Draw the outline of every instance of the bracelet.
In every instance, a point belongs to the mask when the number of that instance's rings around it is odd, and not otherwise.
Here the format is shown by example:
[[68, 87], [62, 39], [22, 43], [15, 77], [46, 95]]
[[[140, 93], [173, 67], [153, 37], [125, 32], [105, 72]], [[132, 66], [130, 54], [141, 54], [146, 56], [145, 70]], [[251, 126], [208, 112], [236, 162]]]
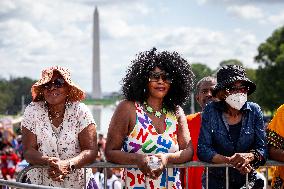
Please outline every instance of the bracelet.
[[260, 153], [256, 150], [250, 150], [250, 153], [252, 153], [254, 157], [253, 161], [250, 162], [250, 163], [253, 168], [257, 168], [262, 164], [264, 163], [264, 159]]

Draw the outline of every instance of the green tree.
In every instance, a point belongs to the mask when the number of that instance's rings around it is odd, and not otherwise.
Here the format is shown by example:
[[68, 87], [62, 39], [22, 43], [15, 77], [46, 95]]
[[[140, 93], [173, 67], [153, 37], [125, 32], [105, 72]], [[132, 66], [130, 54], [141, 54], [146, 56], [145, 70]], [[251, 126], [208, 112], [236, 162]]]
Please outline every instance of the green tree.
[[35, 81], [29, 78], [25, 77], [21, 78], [11, 78], [8, 80], [4, 79], [0, 79], [0, 92], [1, 90], [0, 97], [0, 114], [16, 114], [20, 112], [22, 107], [22, 97], [25, 99], [24, 104], [28, 104], [31, 100], [31, 94], [30, 90], [32, 85]]
[[[244, 68], [246, 69], [247, 77], [256, 84], [257, 84], [256, 73], [256, 69], [250, 68]], [[258, 87], [257, 85], [256, 89], [257, 90], [248, 97], [250, 99], [248, 100], [254, 102], [258, 103], [257, 93]]]
[[210, 76], [214, 73], [213, 72], [207, 65], [200, 63], [194, 63], [190, 66], [192, 66], [192, 70], [195, 75], [195, 82], [196, 80], [195, 85], [200, 79], [204, 78], [202, 77]]
[[13, 104], [10, 105], [8, 109], [9, 109], [9, 113], [14, 114], [18, 113], [21, 109], [22, 102], [22, 98], [24, 98], [24, 104], [26, 104], [30, 103], [32, 99], [31, 94], [31, 87], [35, 81], [29, 78], [25, 77], [21, 78], [11, 78], [9, 82], [10, 84], [10, 86], [15, 95], [14, 97]]
[[259, 66], [256, 72], [256, 77], [258, 89], [257, 92], [257, 98], [260, 105], [266, 110], [273, 111], [279, 107], [280, 105], [284, 103], [284, 76], [283, 78], [284, 72], [284, 25], [282, 28], [276, 29], [268, 39], [258, 47], [258, 53], [255, 57], [255, 61], [259, 64]]
[[1, 90], [0, 95], [0, 114], [4, 114], [8, 113], [8, 109], [9, 105], [13, 103], [13, 96], [14, 96], [12, 91], [10, 90], [9, 83], [8, 81], [4, 79], [0, 79], [0, 92]]

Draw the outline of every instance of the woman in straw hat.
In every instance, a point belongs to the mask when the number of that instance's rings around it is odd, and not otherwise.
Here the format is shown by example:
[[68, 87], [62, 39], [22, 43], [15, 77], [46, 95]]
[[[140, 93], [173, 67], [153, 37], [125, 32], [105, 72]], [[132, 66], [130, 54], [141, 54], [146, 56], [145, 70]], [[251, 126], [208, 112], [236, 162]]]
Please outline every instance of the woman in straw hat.
[[[253, 93], [256, 89], [256, 85], [246, 77], [245, 69], [240, 66], [234, 65], [228, 65], [221, 68], [217, 73], [217, 84], [214, 88], [213, 92], [213, 96], [217, 97], [220, 101], [211, 103], [206, 106], [202, 115], [202, 124], [200, 132], [197, 151], [199, 159], [206, 162], [220, 164], [230, 164], [234, 166], [229, 168], [229, 188], [238, 189], [245, 185], [246, 181], [246, 174], [247, 172], [250, 183], [250, 188], [262, 188], [264, 184], [263, 180], [258, 180], [256, 176], [255, 168], [265, 163], [267, 150], [266, 149], [266, 142], [262, 110], [256, 103], [247, 102], [247, 96]], [[218, 189], [226, 187], [226, 173], [225, 168], [209, 168], [209, 188]], [[203, 184], [205, 188], [205, 178]]]
[[[48, 169], [34, 169], [28, 172], [28, 179], [34, 184], [54, 186], [58, 187], [77, 188], [84, 188], [84, 173], [82, 167], [94, 161], [97, 154], [96, 135], [96, 125], [91, 113], [83, 103], [79, 102], [85, 98], [85, 93], [76, 85], [72, 82], [69, 70], [59, 66], [55, 66], [42, 71], [42, 78], [34, 84], [31, 89], [33, 102], [29, 104], [25, 110], [24, 117], [22, 124], [22, 139], [24, 150], [24, 156], [29, 163], [33, 165], [41, 165], [48, 166]], [[86, 183], [89, 183], [89, 189], [95, 186], [91, 177], [91, 170], [87, 169], [86, 179]]]

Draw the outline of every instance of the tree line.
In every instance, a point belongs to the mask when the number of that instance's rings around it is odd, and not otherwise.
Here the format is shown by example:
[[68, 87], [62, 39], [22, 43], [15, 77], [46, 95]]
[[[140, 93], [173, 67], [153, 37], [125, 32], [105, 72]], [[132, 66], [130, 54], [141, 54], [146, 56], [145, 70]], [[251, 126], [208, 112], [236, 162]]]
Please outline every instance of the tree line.
[[30, 100], [32, 99], [31, 94], [31, 87], [34, 82], [35, 84], [35, 81], [27, 77], [15, 78], [12, 77], [9, 79], [0, 78], [0, 114], [7, 114], [14, 115], [20, 113], [22, 108], [22, 104], [27, 104], [32, 101]]
[[[274, 31], [271, 36], [267, 38], [265, 42], [261, 43], [258, 48], [258, 51], [254, 58], [255, 61], [258, 65], [258, 69], [246, 68], [247, 75], [252, 81], [256, 83], [257, 87], [256, 91], [248, 99], [259, 104], [264, 111], [274, 112], [281, 104], [284, 104], [284, 25]], [[11, 78], [8, 80], [0, 78], [0, 114], [16, 114], [20, 112], [22, 107], [21, 106], [23, 99], [25, 104], [31, 103], [31, 95], [30, 90], [32, 85], [35, 81], [26, 77], [20, 78]], [[205, 76], [215, 75], [217, 70], [222, 66], [230, 64], [234, 64], [243, 65], [243, 63], [236, 59], [223, 60], [217, 69], [213, 70], [203, 63], [192, 63], [192, 69], [196, 76], [195, 83]], [[184, 108], [186, 112], [190, 112], [190, 101]], [[199, 106], [195, 102], [195, 110], [200, 111]]]

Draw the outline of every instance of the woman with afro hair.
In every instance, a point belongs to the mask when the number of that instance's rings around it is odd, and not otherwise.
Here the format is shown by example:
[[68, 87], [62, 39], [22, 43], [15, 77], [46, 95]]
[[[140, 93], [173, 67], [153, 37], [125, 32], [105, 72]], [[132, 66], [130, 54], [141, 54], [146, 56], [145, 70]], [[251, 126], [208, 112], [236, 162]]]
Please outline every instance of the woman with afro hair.
[[184, 104], [188, 99], [192, 88], [194, 75], [188, 62], [177, 53], [164, 51], [159, 53], [154, 47], [152, 50], [140, 53], [129, 68], [123, 82], [122, 91], [125, 98], [117, 107], [111, 120], [108, 132], [106, 148], [106, 157], [108, 161], [119, 164], [135, 164], [140, 169], [134, 168], [128, 168], [124, 170], [123, 179], [126, 188], [181, 188], [181, 183], [179, 177], [179, 168], [172, 168], [164, 169], [169, 164], [174, 164], [187, 162], [191, 160], [193, 155], [193, 150], [185, 114], [180, 106]]

